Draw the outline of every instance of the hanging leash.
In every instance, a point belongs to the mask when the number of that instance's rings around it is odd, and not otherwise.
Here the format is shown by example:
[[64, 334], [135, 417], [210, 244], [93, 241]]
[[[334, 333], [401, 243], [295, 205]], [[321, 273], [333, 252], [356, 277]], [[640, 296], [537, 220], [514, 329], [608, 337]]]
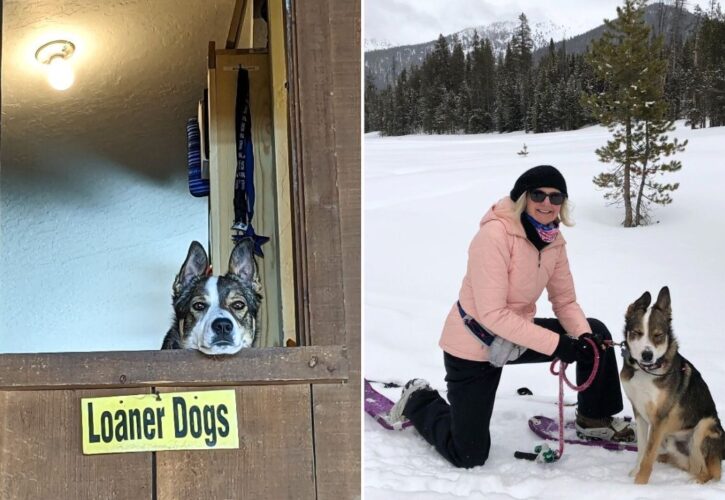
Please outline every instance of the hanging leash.
[[237, 163], [235, 175], [234, 192], [234, 219], [232, 240], [237, 243], [246, 236], [254, 239], [254, 254], [263, 257], [262, 245], [269, 241], [269, 237], [258, 235], [253, 228], [252, 221], [254, 214], [255, 197], [254, 178], [254, 152], [252, 140], [250, 93], [250, 85], [248, 71], [241, 67], [238, 72], [237, 87], [237, 99], [235, 113]]
[[[563, 456], [564, 448], [564, 384], [577, 392], [581, 392], [590, 387], [596, 376], [599, 366], [600, 359], [599, 348], [591, 338], [586, 339], [591, 344], [594, 354], [594, 362], [592, 370], [589, 376], [585, 382], [578, 386], [570, 382], [565, 372], [568, 365], [558, 358], [553, 360], [550, 366], [550, 371], [553, 375], [557, 375], [559, 379], [559, 396], [558, 400], [559, 412], [559, 446], [558, 451], [552, 450], [545, 444], [536, 446], [533, 453], [527, 453], [518, 451], [513, 454], [517, 458], [532, 460], [541, 463], [550, 463], [558, 460]], [[605, 341], [606, 348], [610, 347], [609, 341]], [[558, 362], [560, 365], [558, 371], [555, 369]]]
[[[594, 354], [594, 362], [592, 370], [589, 377], [582, 385], [578, 386], [570, 382], [565, 372], [568, 364], [558, 359], [553, 360], [550, 366], [550, 372], [554, 375], [558, 375], [559, 379], [559, 449], [555, 461], [563, 456], [564, 446], [564, 407], [563, 403], [564, 395], [564, 382], [570, 388], [577, 392], [581, 392], [590, 387], [594, 380], [598, 371], [600, 359], [599, 348], [591, 338], [586, 338], [592, 347]], [[556, 363], [560, 364], [559, 370], [556, 371]]]

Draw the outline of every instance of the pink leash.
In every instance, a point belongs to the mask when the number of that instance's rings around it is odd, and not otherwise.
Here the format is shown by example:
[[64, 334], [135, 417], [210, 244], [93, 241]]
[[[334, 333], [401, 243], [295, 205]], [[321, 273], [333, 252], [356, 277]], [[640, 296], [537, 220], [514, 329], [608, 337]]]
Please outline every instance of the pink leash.
[[[572, 389], [577, 392], [581, 392], [590, 387], [597, 373], [600, 359], [599, 348], [591, 338], [586, 338], [593, 348], [594, 354], [594, 363], [592, 371], [588, 379], [582, 385], [578, 386], [571, 383], [568, 379], [565, 372], [568, 364], [563, 362], [559, 359], [554, 359], [550, 366], [550, 372], [554, 375], [559, 375], [559, 445], [558, 453], [556, 459], [561, 458], [564, 450], [564, 382]], [[558, 362], [561, 366], [557, 372], [555, 367]]]

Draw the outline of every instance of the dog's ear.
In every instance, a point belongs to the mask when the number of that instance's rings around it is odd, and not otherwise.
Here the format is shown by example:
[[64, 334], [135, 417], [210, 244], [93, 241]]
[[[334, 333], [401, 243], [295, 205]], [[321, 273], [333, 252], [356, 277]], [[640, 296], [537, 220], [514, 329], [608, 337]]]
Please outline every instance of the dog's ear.
[[193, 241], [190, 246], [186, 259], [181, 268], [173, 284], [173, 290], [174, 294], [179, 294], [184, 287], [193, 279], [200, 276], [206, 276], [208, 268], [208, 257], [202, 245], [198, 241]]
[[228, 272], [236, 275], [246, 281], [253, 282], [257, 280], [257, 273], [256, 262], [253, 255], [254, 247], [254, 242], [252, 238], [243, 238], [234, 248], [230, 257], [229, 263]]
[[651, 297], [650, 292], [646, 291], [633, 303], [628, 307], [627, 312], [628, 315], [637, 310], [646, 310], [649, 306], [651, 302]]
[[655, 307], [661, 311], [667, 314], [671, 313], [671, 300], [669, 290], [667, 286], [664, 286], [660, 291], [656, 302]]

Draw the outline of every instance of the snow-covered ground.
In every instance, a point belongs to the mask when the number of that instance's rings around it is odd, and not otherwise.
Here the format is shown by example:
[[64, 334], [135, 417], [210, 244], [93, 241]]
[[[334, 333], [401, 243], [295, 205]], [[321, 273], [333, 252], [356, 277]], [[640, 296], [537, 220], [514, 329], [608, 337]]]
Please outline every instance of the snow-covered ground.
[[[426, 377], [436, 389], [445, 390], [442, 354], [436, 343], [446, 315], [457, 294], [465, 268], [468, 245], [489, 205], [508, 193], [517, 177], [526, 169], [537, 164], [554, 164], [565, 174], [577, 224], [564, 230], [579, 301], [587, 315], [603, 320], [620, 341], [626, 306], [647, 290], [656, 295], [662, 285], [669, 285], [673, 304], [673, 323], [683, 353], [702, 371], [721, 412], [725, 412], [725, 328], [720, 314], [725, 304], [725, 234], [721, 220], [725, 211], [723, 156], [725, 152], [725, 127], [692, 131], [679, 122], [676, 137], [690, 140], [686, 152], [679, 155], [684, 169], [665, 178], [682, 183], [670, 206], [656, 208], [654, 225], [632, 229], [622, 228], [623, 209], [608, 206], [590, 180], [608, 167], [598, 162], [593, 150], [607, 142], [608, 132], [600, 126], [577, 131], [531, 135], [521, 133], [462, 136], [410, 136], [387, 139], [368, 133], [364, 142], [364, 373], [369, 379], [404, 382], [413, 377]], [[686, 473], [658, 463], [648, 486], [636, 486], [628, 475], [636, 454], [568, 445], [560, 462], [544, 465], [513, 459], [514, 450], [530, 451], [541, 441], [528, 430], [527, 418], [538, 413], [555, 417], [557, 409], [552, 403], [537, 403], [516, 394], [516, 389], [526, 385], [538, 398], [556, 399], [558, 379], [548, 373], [548, 364], [507, 367], [504, 371], [491, 424], [493, 444], [487, 465], [466, 471], [452, 467], [412, 429], [401, 432], [386, 431], [366, 415], [364, 422], [364, 493], [367, 500], [402, 498], [427, 500], [453, 498], [484, 499], [563, 498], [713, 499], [725, 497], [725, 483], [694, 485]], [[545, 293], [538, 305], [538, 316], [552, 315]], [[517, 155], [525, 142], [530, 153], [526, 158]], [[386, 393], [395, 400], [400, 391], [392, 388]], [[632, 415], [627, 400], [623, 414]], [[567, 389], [568, 400], [576, 397]]]

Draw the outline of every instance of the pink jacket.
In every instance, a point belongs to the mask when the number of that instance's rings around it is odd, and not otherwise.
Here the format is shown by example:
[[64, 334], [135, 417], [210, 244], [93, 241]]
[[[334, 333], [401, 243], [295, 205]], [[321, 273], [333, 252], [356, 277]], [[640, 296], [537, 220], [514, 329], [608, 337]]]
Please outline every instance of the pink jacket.
[[[540, 252], [527, 238], [520, 219], [514, 215], [512, 201], [507, 196], [491, 208], [481, 221], [479, 231], [470, 245], [467, 269], [459, 294], [459, 300], [464, 310], [489, 331], [514, 343], [545, 354], [552, 354], [558, 344], [559, 334], [533, 324], [537, 300], [546, 288], [555, 314], [567, 333], [576, 337], [592, 330], [576, 300], [574, 285], [567, 258], [564, 239], [561, 233]], [[487, 361], [487, 347], [466, 329], [455, 302], [447, 317], [439, 344], [443, 350], [457, 357], [477, 361]]]

